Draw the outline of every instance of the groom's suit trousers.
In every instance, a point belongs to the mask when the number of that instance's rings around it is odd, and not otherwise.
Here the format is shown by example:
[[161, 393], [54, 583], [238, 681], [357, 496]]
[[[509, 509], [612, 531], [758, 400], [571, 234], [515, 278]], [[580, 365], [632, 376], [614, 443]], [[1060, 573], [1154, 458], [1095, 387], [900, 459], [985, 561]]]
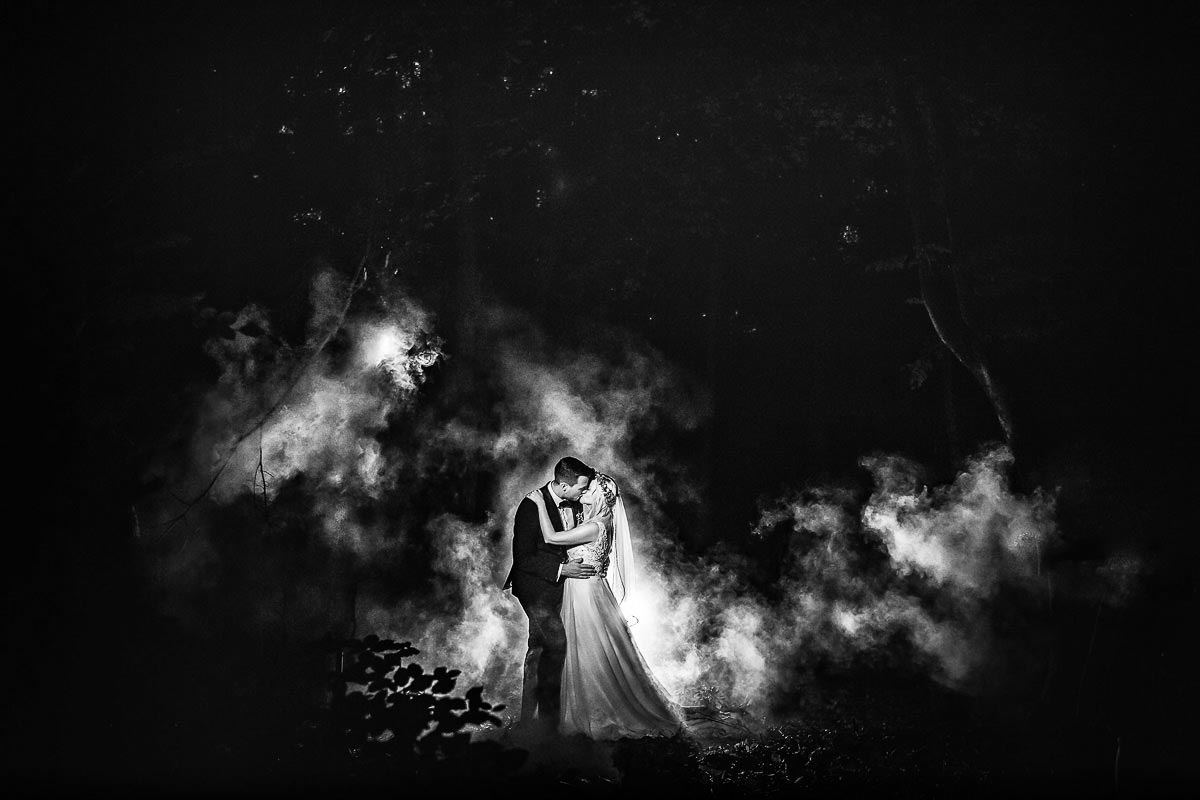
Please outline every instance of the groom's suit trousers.
[[566, 636], [559, 607], [541, 603], [523, 606], [529, 620], [528, 648], [524, 664], [522, 703], [520, 717], [522, 721], [532, 720], [536, 708], [538, 718], [556, 726], [559, 719], [561, 701], [560, 697], [562, 674], [566, 651]]
[[[524, 663], [521, 721], [532, 720], [536, 716], [549, 725], [557, 727], [561, 705], [560, 693], [567, 643], [561, 616], [563, 585], [558, 569], [566, 559], [566, 547], [550, 544], [544, 541], [540, 525], [537, 508], [532, 500], [526, 497], [518, 507], [514, 523], [513, 568], [505, 585], [511, 587], [529, 620], [528, 648]], [[557, 530], [573, 526], [572, 512], [566, 511], [551, 515], [551, 525]], [[542, 487], [543, 497], [547, 506], [553, 508], [554, 502], [547, 488]]]

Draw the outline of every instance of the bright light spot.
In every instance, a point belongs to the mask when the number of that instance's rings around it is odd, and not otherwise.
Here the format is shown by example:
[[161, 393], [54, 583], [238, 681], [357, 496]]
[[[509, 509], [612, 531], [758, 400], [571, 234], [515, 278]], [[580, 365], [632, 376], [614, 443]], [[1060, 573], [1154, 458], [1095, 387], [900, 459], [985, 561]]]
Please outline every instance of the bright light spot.
[[850, 635], [854, 635], [861, 626], [862, 622], [861, 617], [846, 609], [840, 609], [834, 612], [834, 620], [838, 627]]
[[370, 366], [378, 365], [385, 361], [399, 357], [408, 349], [408, 345], [402, 336], [399, 328], [389, 327], [384, 327], [377, 330], [374, 337], [366, 342], [363, 347], [363, 360]]

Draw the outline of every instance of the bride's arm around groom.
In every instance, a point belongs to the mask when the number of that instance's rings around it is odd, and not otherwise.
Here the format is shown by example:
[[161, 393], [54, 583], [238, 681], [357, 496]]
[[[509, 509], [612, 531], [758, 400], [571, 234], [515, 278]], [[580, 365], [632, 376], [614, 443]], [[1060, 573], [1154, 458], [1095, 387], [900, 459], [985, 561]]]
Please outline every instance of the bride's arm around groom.
[[[540, 497], [527, 497], [518, 510], [518, 515], [527, 507], [526, 502], [536, 511], [537, 519], [541, 534], [545, 542], [549, 544], [569, 547], [594, 542], [602, 531], [605, 518], [604, 513], [593, 513], [586, 521], [571, 529], [560, 531], [556, 531], [551, 523], [548, 509]], [[607, 517], [611, 521], [611, 511], [607, 511]]]
[[[578, 542], [564, 542], [554, 541], [544, 535], [549, 524], [544, 505], [535, 502], [527, 497], [519, 504], [514, 523], [515, 536], [513, 542], [513, 572], [520, 572], [553, 584], [565, 578], [584, 578], [593, 576], [596, 570], [590, 565], [583, 565], [577, 561], [565, 562], [563, 552], [543, 548], [539, 546], [542, 542], [555, 545], [573, 544]], [[544, 518], [548, 521], [543, 525], [540, 518]], [[515, 576], [510, 576], [509, 586]], [[573, 533], [569, 531], [563, 535]]]

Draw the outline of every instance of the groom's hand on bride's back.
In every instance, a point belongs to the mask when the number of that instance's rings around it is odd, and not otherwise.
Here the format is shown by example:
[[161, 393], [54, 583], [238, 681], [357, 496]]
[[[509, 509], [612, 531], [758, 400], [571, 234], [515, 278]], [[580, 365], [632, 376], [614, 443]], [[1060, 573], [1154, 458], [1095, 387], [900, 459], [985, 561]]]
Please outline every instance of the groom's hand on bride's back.
[[582, 558], [578, 558], [564, 563], [561, 567], [561, 576], [564, 578], [590, 578], [595, 576], [597, 571], [595, 565], [582, 563]]

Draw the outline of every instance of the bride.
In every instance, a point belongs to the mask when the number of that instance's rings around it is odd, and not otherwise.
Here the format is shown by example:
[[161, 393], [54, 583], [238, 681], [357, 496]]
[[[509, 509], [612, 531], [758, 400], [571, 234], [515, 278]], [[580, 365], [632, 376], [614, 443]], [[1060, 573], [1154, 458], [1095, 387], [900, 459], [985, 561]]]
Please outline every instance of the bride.
[[598, 472], [581, 498], [585, 511], [584, 521], [573, 529], [555, 532], [541, 491], [528, 495], [537, 506], [542, 533], [547, 543], [571, 546], [566, 556], [571, 560], [580, 559], [596, 566], [596, 577], [565, 581], [561, 613], [567, 639], [567, 652], [562, 674], [560, 733], [579, 733], [594, 739], [640, 738], [646, 736], [670, 736], [681, 730], [679, 712], [651, 672], [628, 631], [619, 605], [629, 592], [632, 567], [632, 548], [624, 503], [613, 479]]

